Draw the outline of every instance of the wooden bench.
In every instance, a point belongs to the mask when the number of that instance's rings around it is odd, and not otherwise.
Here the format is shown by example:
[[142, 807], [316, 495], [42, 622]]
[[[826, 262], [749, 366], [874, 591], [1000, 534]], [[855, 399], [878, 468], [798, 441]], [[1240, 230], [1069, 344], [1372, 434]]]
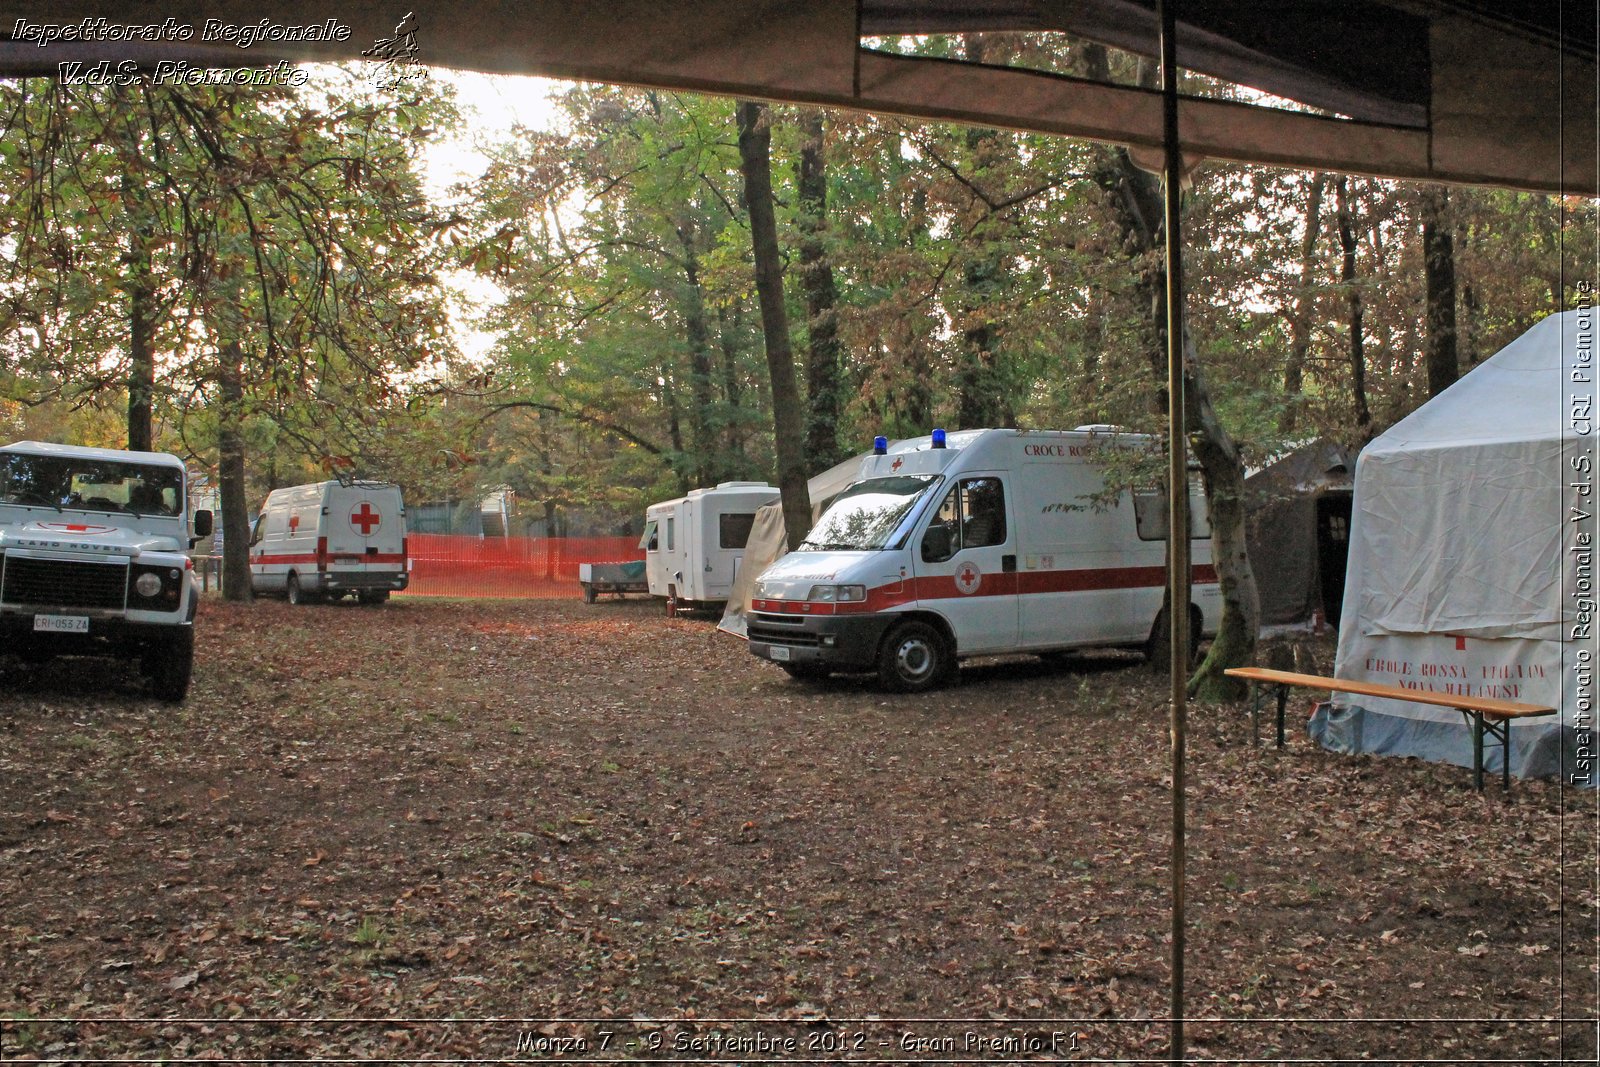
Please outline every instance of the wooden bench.
[[1284, 719], [1288, 690], [1293, 687], [1302, 687], [1453, 708], [1461, 713], [1472, 731], [1475, 787], [1480, 793], [1483, 788], [1484, 735], [1498, 742], [1502, 750], [1502, 787], [1509, 790], [1509, 724], [1512, 719], [1556, 714], [1554, 707], [1522, 703], [1493, 698], [1411, 689], [1364, 681], [1302, 674], [1279, 670], [1246, 667], [1226, 669], [1225, 674], [1251, 681], [1256, 696], [1252, 701], [1252, 725], [1259, 743], [1259, 703], [1260, 685], [1277, 686], [1277, 745], [1284, 746]]

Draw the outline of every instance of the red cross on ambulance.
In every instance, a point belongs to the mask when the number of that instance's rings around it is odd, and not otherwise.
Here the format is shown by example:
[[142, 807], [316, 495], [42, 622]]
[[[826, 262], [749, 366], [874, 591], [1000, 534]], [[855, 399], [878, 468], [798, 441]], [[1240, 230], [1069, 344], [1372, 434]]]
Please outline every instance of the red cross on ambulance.
[[957, 569], [955, 575], [955, 581], [958, 591], [964, 595], [970, 595], [977, 591], [981, 583], [982, 577], [981, 572], [977, 565], [970, 561], [965, 561]]
[[381, 515], [372, 509], [369, 501], [362, 501], [359, 507], [351, 513], [350, 520], [352, 527], [358, 528], [363, 536], [370, 536], [373, 529], [381, 525]]

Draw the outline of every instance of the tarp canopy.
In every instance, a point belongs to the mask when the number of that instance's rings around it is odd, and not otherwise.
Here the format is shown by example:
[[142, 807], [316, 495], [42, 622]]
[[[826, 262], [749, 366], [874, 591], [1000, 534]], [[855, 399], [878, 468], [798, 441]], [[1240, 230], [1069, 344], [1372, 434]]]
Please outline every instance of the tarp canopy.
[[1325, 556], [1338, 556], [1336, 546], [1326, 542], [1343, 530], [1328, 530], [1328, 517], [1318, 511], [1336, 498], [1347, 503], [1353, 484], [1355, 452], [1336, 442], [1320, 439], [1300, 445], [1247, 475], [1245, 482], [1247, 551], [1257, 583], [1263, 626], [1301, 625], [1313, 621], [1318, 611], [1324, 611], [1331, 622], [1337, 620], [1340, 604], [1325, 602], [1329, 587], [1342, 584], [1335, 575], [1324, 575]]
[[[563, 0], [409, 0], [404, 4], [358, 0], [331, 6], [306, 0], [166, 0], [157, 8], [103, 0], [11, 0], [0, 28], [0, 75], [57, 74], [61, 64], [124, 60], [230, 68], [323, 60], [379, 62], [402, 40], [418, 62], [483, 71], [602, 81], [820, 104], [1124, 143], [1153, 161], [1162, 144], [1161, 95], [1143, 88], [1043, 70], [901, 54], [900, 36], [994, 31], [1061, 32], [1147, 56], [1156, 54], [1156, 0], [612, 0], [600, 4]], [[1249, 0], [1176, 0], [1177, 65], [1248, 89], [1229, 98], [1186, 96], [1179, 109], [1184, 152], [1190, 156], [1387, 176], [1583, 193], [1596, 191], [1595, 5], [1516, 0], [1341, 0], [1340, 4]]]
[[[1548, 317], [1365, 448], [1358, 459], [1348, 568], [1336, 666], [1337, 676], [1442, 692], [1461, 692], [1560, 707], [1559, 723], [1553, 718], [1518, 720], [1511, 726], [1513, 773], [1527, 777], [1561, 773], [1564, 747], [1569, 770], [1576, 744], [1593, 735], [1592, 672], [1578, 658], [1592, 653], [1594, 506], [1588, 399], [1594, 375], [1594, 308]], [[1459, 712], [1362, 696], [1313, 720], [1312, 734], [1331, 748], [1471, 764], [1471, 735]]]
[[[746, 616], [757, 577], [773, 562], [788, 551], [787, 533], [781, 501], [761, 507], [757, 512], [738, 575], [735, 580], [718, 629], [742, 638], [748, 637]], [[813, 525], [834, 498], [858, 478], [864, 454], [846, 460], [811, 478], [807, 483]]]

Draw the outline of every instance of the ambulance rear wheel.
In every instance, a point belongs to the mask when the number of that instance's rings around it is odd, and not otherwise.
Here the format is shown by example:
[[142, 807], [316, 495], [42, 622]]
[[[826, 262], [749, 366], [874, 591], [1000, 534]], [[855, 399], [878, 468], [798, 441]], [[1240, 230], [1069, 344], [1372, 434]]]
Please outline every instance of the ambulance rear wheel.
[[906, 622], [895, 628], [888, 635], [880, 651], [878, 669], [880, 681], [887, 688], [895, 691], [915, 693], [929, 690], [945, 680], [953, 663], [944, 641], [933, 627], [921, 622]]
[[[1165, 609], [1159, 612], [1145, 643], [1144, 652], [1147, 660], [1154, 664], [1166, 664], [1170, 658], [1170, 638], [1167, 632]], [[1203, 622], [1203, 617], [1198, 606], [1190, 604], [1189, 645], [1189, 659], [1191, 668], [1197, 663]]]
[[302, 586], [297, 575], [291, 573], [287, 578], [285, 590], [287, 602], [292, 605], [303, 605], [312, 602], [313, 598]]

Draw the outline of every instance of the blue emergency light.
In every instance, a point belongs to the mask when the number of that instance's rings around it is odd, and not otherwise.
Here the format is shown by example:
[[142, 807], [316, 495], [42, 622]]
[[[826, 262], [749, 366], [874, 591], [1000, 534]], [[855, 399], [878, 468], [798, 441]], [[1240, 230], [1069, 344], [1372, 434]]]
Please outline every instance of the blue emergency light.
[[873, 455], [887, 455], [888, 439], [884, 436], [880, 435], [874, 437], [873, 446]]
[[935, 449], [942, 449], [946, 448], [946, 431], [941, 428], [936, 428], [932, 430], [931, 441], [931, 447]]

